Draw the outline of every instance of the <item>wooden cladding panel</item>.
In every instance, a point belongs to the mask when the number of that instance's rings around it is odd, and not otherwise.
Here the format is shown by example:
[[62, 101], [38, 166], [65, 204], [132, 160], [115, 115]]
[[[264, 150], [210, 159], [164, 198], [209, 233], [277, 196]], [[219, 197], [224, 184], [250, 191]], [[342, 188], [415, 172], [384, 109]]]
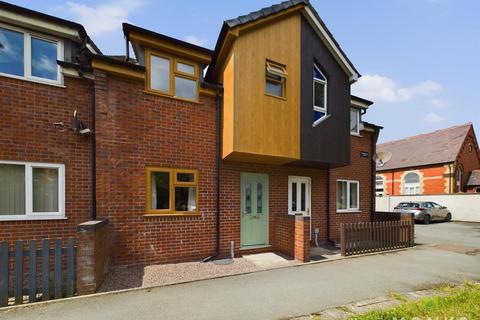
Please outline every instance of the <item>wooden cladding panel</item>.
[[[300, 158], [300, 15], [296, 14], [279, 21], [251, 30], [240, 33], [232, 48], [234, 68], [232, 64], [232, 58], [228, 60], [223, 77], [225, 97], [230, 100], [224, 99], [223, 157], [227, 158], [231, 152], [296, 160]], [[285, 65], [288, 73], [285, 99], [265, 95], [265, 65], [266, 59]], [[230, 141], [234, 142], [230, 150]], [[233, 94], [233, 99], [228, 95]], [[233, 132], [233, 138], [229, 135]]]
[[223, 72], [224, 77], [223, 80], [224, 93], [223, 100], [223, 125], [222, 129], [223, 133], [222, 154], [222, 158], [226, 157], [234, 151], [233, 141], [234, 129], [234, 56], [235, 55], [231, 54], [228, 59]]

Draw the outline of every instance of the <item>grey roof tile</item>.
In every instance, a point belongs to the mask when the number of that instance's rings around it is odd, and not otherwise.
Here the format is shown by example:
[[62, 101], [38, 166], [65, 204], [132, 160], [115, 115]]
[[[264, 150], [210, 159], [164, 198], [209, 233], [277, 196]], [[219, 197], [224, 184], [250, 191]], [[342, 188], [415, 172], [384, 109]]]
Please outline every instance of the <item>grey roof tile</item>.
[[467, 134], [472, 126], [471, 122], [466, 124], [452, 127], [424, 134], [417, 135], [400, 140], [393, 141], [377, 145], [377, 152], [387, 151], [392, 152], [392, 158], [383, 167], [377, 167], [377, 171], [382, 171], [401, 168], [414, 167], [433, 164], [446, 163], [455, 161]]
[[480, 169], [478, 169], [472, 171], [468, 180], [466, 184], [466, 186], [480, 186]]

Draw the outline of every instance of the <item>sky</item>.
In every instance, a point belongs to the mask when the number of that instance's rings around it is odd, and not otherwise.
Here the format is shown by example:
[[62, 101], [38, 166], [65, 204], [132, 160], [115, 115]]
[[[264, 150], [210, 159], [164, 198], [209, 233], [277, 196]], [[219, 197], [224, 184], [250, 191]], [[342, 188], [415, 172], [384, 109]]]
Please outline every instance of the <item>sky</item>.
[[[475, 78], [480, 75], [480, 1], [476, 0], [310, 0], [347, 55], [362, 75], [359, 81], [352, 85], [352, 93], [375, 102], [364, 116], [364, 120], [384, 127], [378, 141], [383, 142], [469, 122], [480, 132], [480, 89]], [[177, 1], [130, 0], [108, 1], [81, 0], [67, 1], [57, 0], [27, 1], [11, 1], [12, 3], [81, 23], [102, 51], [107, 54], [125, 54], [121, 22], [128, 22], [173, 37], [213, 49], [223, 21], [277, 3], [281, 0], [191, 0]]]

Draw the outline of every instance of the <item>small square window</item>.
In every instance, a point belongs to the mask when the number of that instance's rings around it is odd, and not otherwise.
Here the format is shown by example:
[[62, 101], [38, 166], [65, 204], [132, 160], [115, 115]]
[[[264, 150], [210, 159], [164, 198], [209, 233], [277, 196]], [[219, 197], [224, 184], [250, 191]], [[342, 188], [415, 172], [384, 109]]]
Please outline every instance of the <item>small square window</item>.
[[0, 220], [18, 220], [41, 219], [56, 219], [64, 217], [64, 187], [65, 172], [63, 164], [30, 163], [26, 162], [0, 162]]
[[0, 27], [0, 73], [9, 76], [46, 83], [57, 84], [62, 81], [57, 60], [63, 60], [62, 42], [58, 40], [35, 36], [25, 30], [15, 28], [9, 29]]
[[146, 210], [147, 214], [194, 214], [198, 213], [198, 173], [196, 170], [161, 168], [147, 168], [147, 206]]
[[337, 212], [355, 212], [359, 210], [359, 181], [341, 180], [337, 180], [336, 196], [337, 206]]
[[161, 53], [147, 52], [150, 62], [150, 64], [147, 69], [147, 80], [147, 91], [157, 92], [161, 94], [170, 96], [181, 99], [196, 101], [198, 100], [198, 65], [193, 63], [185, 62], [175, 57]]
[[285, 87], [287, 74], [286, 67], [282, 65], [270, 61], [266, 61], [266, 81], [265, 90], [266, 94], [278, 97], [285, 97]]

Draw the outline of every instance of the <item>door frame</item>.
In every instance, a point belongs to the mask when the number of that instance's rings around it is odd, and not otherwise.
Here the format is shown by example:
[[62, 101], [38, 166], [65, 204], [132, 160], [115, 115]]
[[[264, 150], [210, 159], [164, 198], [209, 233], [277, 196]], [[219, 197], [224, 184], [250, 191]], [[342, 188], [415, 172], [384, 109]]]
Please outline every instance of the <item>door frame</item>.
[[[311, 207], [312, 191], [312, 178], [308, 176], [298, 176], [288, 175], [288, 215], [295, 215], [298, 211], [298, 213], [302, 213], [304, 217], [309, 217], [309, 226], [310, 240], [312, 240], [312, 211]], [[305, 202], [306, 210], [304, 211], [292, 210], [292, 193], [297, 191], [297, 210], [299, 205], [298, 196], [299, 198], [298, 192], [300, 189], [300, 184], [305, 182], [306, 186], [306, 197]], [[297, 183], [297, 190], [292, 190], [291, 185], [293, 183]]]
[[[253, 248], [258, 247], [269, 246], [269, 230], [270, 222], [269, 201], [270, 197], [269, 195], [270, 191], [269, 184], [269, 175], [264, 173], [241, 172], [240, 179], [240, 208], [239, 212], [240, 216], [240, 248]], [[266, 188], [267, 192], [262, 195], [266, 197], [265, 206], [265, 224], [263, 227], [263, 232], [265, 239], [265, 243], [261, 244], [251, 245], [244, 245], [244, 238], [242, 230], [243, 226], [243, 221], [242, 216], [243, 212], [243, 204], [242, 206], [243, 198], [243, 187], [246, 177], [250, 177], [258, 181], [264, 181]]]

